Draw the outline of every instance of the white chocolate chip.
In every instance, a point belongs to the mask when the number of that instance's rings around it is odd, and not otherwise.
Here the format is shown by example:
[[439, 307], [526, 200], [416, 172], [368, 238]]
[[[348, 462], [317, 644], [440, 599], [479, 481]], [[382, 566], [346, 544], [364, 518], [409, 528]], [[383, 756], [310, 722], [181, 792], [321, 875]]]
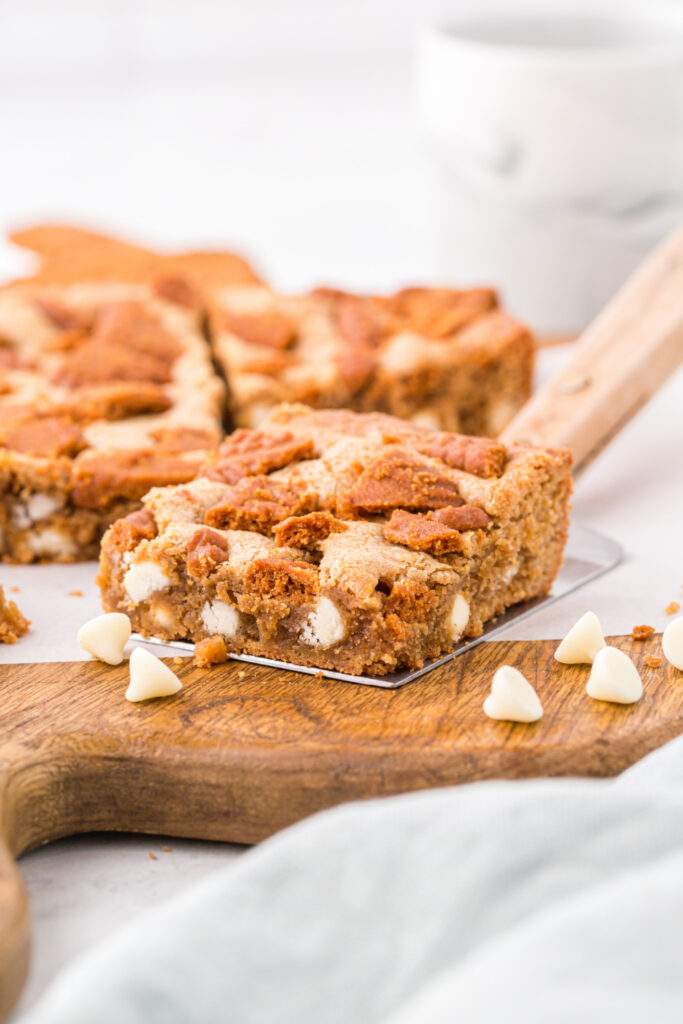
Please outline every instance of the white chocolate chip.
[[683, 616], [675, 619], [668, 624], [665, 629], [662, 638], [662, 650], [667, 660], [677, 669], [683, 670]]
[[534, 688], [520, 671], [511, 666], [505, 665], [499, 668], [494, 675], [490, 693], [484, 701], [483, 708], [486, 715], [491, 719], [527, 723], [535, 722], [543, 716], [543, 709], [539, 698]]
[[33, 522], [37, 522], [46, 518], [56, 511], [62, 506], [62, 502], [53, 496], [43, 493], [35, 493], [29, 497], [26, 503], [26, 508], [29, 519]]
[[630, 657], [617, 648], [607, 646], [596, 653], [586, 687], [586, 691], [590, 697], [596, 700], [626, 704], [635, 703], [641, 698], [643, 691], [642, 680], [636, 667]]
[[431, 430], [439, 430], [441, 426], [440, 420], [436, 409], [426, 406], [411, 415], [410, 420], [418, 426], [427, 428]]
[[315, 609], [308, 617], [301, 632], [301, 639], [306, 643], [313, 646], [329, 647], [342, 640], [346, 633], [344, 620], [337, 606], [329, 597], [321, 596]]
[[235, 607], [225, 602], [216, 600], [211, 603], [207, 602], [203, 605], [201, 616], [203, 624], [210, 635], [219, 634], [225, 637], [234, 637], [238, 631], [240, 623], [240, 614]]
[[592, 664], [597, 653], [606, 646], [601, 624], [594, 612], [588, 611], [578, 620], [565, 636], [556, 650], [554, 656], [557, 661], [566, 664]]
[[137, 702], [160, 697], [173, 695], [182, 689], [182, 683], [175, 673], [158, 658], [144, 648], [136, 647], [132, 652], [129, 663], [130, 681], [124, 697], [131, 702]]
[[76, 550], [73, 540], [64, 532], [55, 528], [47, 527], [28, 535], [27, 539], [34, 554], [41, 556], [47, 556], [67, 559], [72, 557]]
[[451, 638], [455, 641], [461, 637], [468, 623], [470, 615], [470, 607], [469, 603], [462, 594], [457, 594], [453, 602], [448, 618], [448, 622]]
[[107, 613], [89, 620], [80, 627], [77, 634], [77, 641], [82, 648], [97, 659], [111, 665], [119, 665], [123, 660], [124, 648], [130, 637], [131, 631], [131, 624], [128, 616], [122, 613]]
[[150, 560], [142, 560], [132, 564], [125, 574], [123, 580], [124, 589], [131, 600], [137, 603], [145, 600], [156, 592], [167, 588], [171, 580], [158, 563]]

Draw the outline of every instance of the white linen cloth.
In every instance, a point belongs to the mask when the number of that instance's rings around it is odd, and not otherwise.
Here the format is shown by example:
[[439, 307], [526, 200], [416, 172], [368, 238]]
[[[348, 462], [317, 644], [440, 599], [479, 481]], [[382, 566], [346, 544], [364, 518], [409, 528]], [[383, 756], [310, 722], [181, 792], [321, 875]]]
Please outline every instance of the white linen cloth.
[[654, 753], [616, 780], [553, 780], [483, 783], [346, 806], [321, 814], [273, 838], [160, 910], [149, 913], [65, 970], [22, 1024], [198, 1024], [227, 1021], [239, 1024], [436, 1024], [522, 1021], [526, 1024], [679, 1022], [683, 1015], [683, 737]]

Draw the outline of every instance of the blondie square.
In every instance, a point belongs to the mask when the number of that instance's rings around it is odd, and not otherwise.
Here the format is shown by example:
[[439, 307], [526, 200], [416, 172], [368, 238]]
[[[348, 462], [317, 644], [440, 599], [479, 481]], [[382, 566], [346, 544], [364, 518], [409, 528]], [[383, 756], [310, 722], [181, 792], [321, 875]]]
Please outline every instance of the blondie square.
[[218, 288], [211, 320], [214, 351], [229, 383], [233, 420], [237, 426], [256, 427], [279, 402], [303, 402], [315, 408], [347, 408], [361, 412], [377, 411], [393, 414], [431, 428], [491, 436], [497, 435], [530, 396], [535, 344], [528, 329], [501, 309], [493, 289], [406, 288], [390, 296], [363, 296], [323, 288], [301, 296], [281, 296], [265, 287]]
[[203, 310], [193, 289], [181, 278], [165, 277], [150, 285], [96, 283], [66, 286], [18, 285], [0, 290], [0, 559], [24, 562], [98, 557], [100, 536], [111, 522], [134, 510], [151, 486], [190, 481], [220, 437], [224, 386], [213, 370], [209, 348], [202, 333]]
[[285, 405], [273, 411], [257, 430], [237, 429], [191, 483], [152, 489], [143, 500], [143, 508], [113, 525], [103, 539], [99, 580], [105, 609], [127, 612], [136, 631], [168, 640], [223, 637], [228, 650], [356, 674], [383, 675], [404, 666], [415, 667], [450, 650], [462, 638], [480, 635], [486, 622], [515, 603], [547, 593], [560, 566], [567, 532], [571, 480], [569, 452], [515, 445], [420, 427], [380, 413], [360, 414], [341, 410], [315, 411], [300, 405]]

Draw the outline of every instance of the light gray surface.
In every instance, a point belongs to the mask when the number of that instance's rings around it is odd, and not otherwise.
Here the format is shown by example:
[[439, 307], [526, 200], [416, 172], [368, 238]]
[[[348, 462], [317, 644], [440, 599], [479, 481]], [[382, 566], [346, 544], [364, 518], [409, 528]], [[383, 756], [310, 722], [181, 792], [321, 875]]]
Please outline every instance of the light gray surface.
[[28, 854], [19, 864], [30, 895], [34, 942], [30, 977], [18, 1010], [29, 1007], [62, 967], [80, 953], [109, 938], [141, 912], [174, 896], [189, 886], [236, 859], [245, 848], [223, 844], [148, 836], [88, 835], [62, 840]]
[[161, 910], [144, 916], [109, 942], [67, 969], [25, 1023], [35, 1024], [204, 1024], [208, 1021], [235, 1021], [241, 1024], [427, 1024], [521, 1022], [532, 1024], [680, 1022], [683, 996], [683, 739], [676, 740], [615, 781], [550, 780], [484, 783], [347, 806], [322, 814], [274, 838]]

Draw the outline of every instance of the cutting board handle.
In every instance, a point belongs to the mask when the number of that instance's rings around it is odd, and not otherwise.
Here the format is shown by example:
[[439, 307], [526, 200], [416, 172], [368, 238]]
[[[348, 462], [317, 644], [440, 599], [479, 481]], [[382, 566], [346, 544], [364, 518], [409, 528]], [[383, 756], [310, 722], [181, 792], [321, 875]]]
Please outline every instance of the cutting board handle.
[[598, 453], [644, 404], [683, 361], [683, 231], [678, 231], [650, 255], [578, 340], [567, 363], [522, 409], [502, 434], [503, 442], [523, 441], [546, 446], [567, 446], [573, 451], [576, 469]]
[[6, 780], [0, 770], [0, 1022], [6, 1019], [17, 1000], [27, 976], [29, 963], [30, 927], [27, 896], [18, 868], [5, 841], [6, 809], [4, 805], [7, 792]]

